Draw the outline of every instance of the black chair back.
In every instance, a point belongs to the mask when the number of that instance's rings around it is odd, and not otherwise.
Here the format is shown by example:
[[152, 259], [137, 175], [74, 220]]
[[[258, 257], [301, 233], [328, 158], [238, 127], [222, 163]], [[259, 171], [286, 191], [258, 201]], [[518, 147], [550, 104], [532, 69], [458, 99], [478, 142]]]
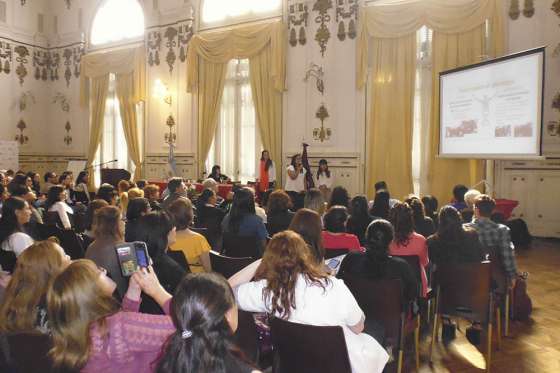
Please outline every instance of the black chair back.
[[36, 224], [36, 228], [41, 240], [45, 240], [51, 237], [55, 237], [60, 241], [60, 245], [73, 260], [85, 258], [85, 252], [84, 243], [80, 235], [79, 235], [72, 230], [63, 230], [54, 225], [42, 224]]
[[392, 255], [395, 257], [401, 258], [407, 262], [415, 276], [418, 286], [418, 295], [419, 293], [422, 297], [422, 280], [420, 268], [420, 264], [419, 257], [416, 255]]
[[275, 351], [273, 373], [308, 373], [312, 372], [331, 373], [352, 373], [342, 326], [313, 326], [285, 321], [274, 317], [270, 322], [272, 340]]
[[36, 333], [8, 333], [0, 336], [0, 372], [34, 373], [41, 372], [47, 373], [54, 372], [51, 359], [49, 358], [48, 353], [52, 345], [51, 339], [48, 335]]
[[190, 267], [186, 258], [182, 250], [167, 250], [167, 255], [171, 258], [177, 263], [188, 273], [190, 273]]
[[210, 257], [212, 269], [213, 271], [222, 274], [226, 278], [230, 277], [248, 265], [255, 261], [255, 259], [251, 257], [240, 258], [232, 257], [225, 256], [213, 251], [210, 251]]
[[241, 310], [238, 310], [238, 327], [234, 335], [237, 345], [249, 360], [256, 365], [258, 365], [259, 357], [259, 346], [257, 330], [254, 317], [252, 313]]
[[330, 259], [339, 256], [348, 254], [349, 250], [350, 249], [346, 249], [342, 248], [344, 249], [325, 249], [325, 259]]
[[256, 237], [250, 237], [238, 236], [232, 233], [224, 232], [223, 235], [222, 254], [231, 257], [243, 258], [247, 257], [260, 258], [261, 256], [259, 251], [258, 242]]

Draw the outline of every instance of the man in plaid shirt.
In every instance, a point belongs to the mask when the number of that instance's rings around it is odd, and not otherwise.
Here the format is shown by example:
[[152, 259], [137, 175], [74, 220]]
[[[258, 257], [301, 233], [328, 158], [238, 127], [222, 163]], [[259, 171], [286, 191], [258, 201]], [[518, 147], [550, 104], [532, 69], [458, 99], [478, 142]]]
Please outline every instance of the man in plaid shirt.
[[517, 275], [517, 268], [514, 253], [514, 246], [510, 237], [510, 230], [507, 226], [493, 222], [490, 218], [495, 206], [495, 201], [489, 196], [482, 194], [476, 198], [474, 211], [475, 217], [472, 222], [464, 225], [476, 230], [480, 241], [492, 258], [500, 263], [503, 273], [506, 277], [506, 284], [498, 284], [499, 290], [503, 290], [504, 285], [512, 285]]

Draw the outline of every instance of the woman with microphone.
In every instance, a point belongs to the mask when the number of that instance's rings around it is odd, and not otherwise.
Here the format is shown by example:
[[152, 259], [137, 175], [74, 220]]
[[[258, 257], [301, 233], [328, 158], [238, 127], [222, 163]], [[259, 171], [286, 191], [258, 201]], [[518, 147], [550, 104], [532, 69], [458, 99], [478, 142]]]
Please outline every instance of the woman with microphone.
[[285, 191], [289, 194], [293, 202], [294, 210], [298, 211], [297, 210], [303, 207], [304, 198], [305, 190], [305, 179], [307, 171], [303, 166], [302, 162], [302, 158], [299, 153], [292, 156], [290, 167], [289, 165], [287, 168], [287, 175], [285, 187]]

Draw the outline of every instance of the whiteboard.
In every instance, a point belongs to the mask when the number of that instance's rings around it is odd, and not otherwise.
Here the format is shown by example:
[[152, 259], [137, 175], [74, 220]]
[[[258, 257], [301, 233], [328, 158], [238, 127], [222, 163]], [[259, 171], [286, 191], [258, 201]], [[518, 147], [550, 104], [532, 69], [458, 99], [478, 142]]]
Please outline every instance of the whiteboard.
[[12, 141], [0, 140], [0, 170], [6, 170], [10, 169], [16, 171], [19, 169], [19, 146], [17, 141]]
[[539, 158], [541, 153], [542, 113], [543, 103], [544, 47], [440, 73], [440, 133], [439, 156], [450, 158], [506, 159], [524, 159]]

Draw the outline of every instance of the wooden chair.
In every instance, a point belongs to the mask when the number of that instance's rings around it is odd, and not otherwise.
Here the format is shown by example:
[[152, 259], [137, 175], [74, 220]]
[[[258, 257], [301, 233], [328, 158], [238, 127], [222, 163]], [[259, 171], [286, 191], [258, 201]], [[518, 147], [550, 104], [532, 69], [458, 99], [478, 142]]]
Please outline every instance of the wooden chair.
[[262, 256], [259, 249], [259, 244], [256, 237], [248, 237], [238, 236], [232, 233], [224, 232], [223, 235], [222, 254], [231, 257], [242, 258], [251, 257], [257, 259]]
[[[385, 280], [374, 280], [346, 275], [343, 280], [354, 296], [360, 307], [364, 312], [367, 320], [375, 320], [383, 325], [385, 333], [385, 347], [390, 346], [397, 351], [397, 373], [402, 371], [404, 348], [404, 343], [406, 335], [406, 329], [407, 316], [409, 307], [403, 300], [403, 293], [401, 281], [397, 279]], [[414, 336], [415, 348], [416, 370], [419, 371], [419, 317], [417, 316], [414, 321]]]
[[273, 373], [352, 373], [350, 361], [342, 327], [338, 326], [314, 326], [290, 322], [274, 317], [270, 322], [272, 342], [275, 350], [273, 369]]
[[451, 264], [439, 266], [434, 273], [436, 284], [436, 289], [434, 325], [430, 347], [430, 363], [432, 359], [433, 344], [438, 333], [441, 315], [454, 316], [464, 318], [474, 322], [478, 322], [487, 327], [487, 344], [486, 371], [490, 372], [492, 337], [492, 330], [493, 298], [491, 290], [491, 262], [481, 262], [483, 263]]
[[330, 259], [339, 256], [348, 254], [349, 250], [350, 249], [346, 249], [342, 248], [343, 249], [325, 249], [325, 259]]
[[230, 277], [248, 265], [255, 261], [255, 259], [250, 257], [240, 258], [231, 257], [225, 256], [213, 251], [210, 251], [210, 258], [212, 269], [215, 272], [222, 274], [226, 278]]
[[254, 317], [252, 313], [241, 310], [238, 310], [238, 327], [234, 335], [234, 338], [238, 346], [243, 352], [248, 359], [256, 365], [259, 363], [259, 346], [257, 330]]
[[54, 372], [51, 360], [47, 354], [52, 346], [51, 338], [47, 335], [38, 333], [7, 333], [0, 336], [0, 371], [5, 372], [15, 371], [19, 373], [35, 373], [39, 372], [46, 373]]
[[182, 250], [167, 250], [167, 255], [180, 265], [187, 273], [190, 273], [190, 267], [186, 258]]
[[427, 304], [426, 321], [429, 325], [432, 311], [432, 301], [434, 294], [430, 285], [428, 285], [426, 298], [422, 297], [422, 277], [420, 269], [420, 261], [418, 255], [394, 255], [394, 257], [398, 257], [404, 260], [408, 263], [414, 274], [417, 281], [418, 287], [419, 301], [426, 302]]

